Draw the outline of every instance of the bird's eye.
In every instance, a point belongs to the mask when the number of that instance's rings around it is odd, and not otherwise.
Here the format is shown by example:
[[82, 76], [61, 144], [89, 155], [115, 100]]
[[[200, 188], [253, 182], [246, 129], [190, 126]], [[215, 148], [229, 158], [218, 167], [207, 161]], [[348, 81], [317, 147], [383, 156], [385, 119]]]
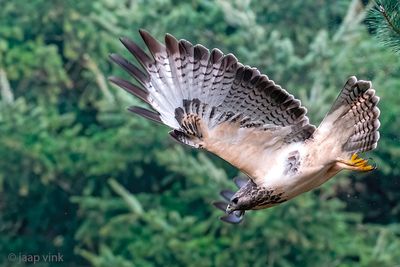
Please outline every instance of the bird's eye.
[[232, 203], [237, 204], [238, 202], [238, 197], [234, 197], [236, 198], [232, 199]]

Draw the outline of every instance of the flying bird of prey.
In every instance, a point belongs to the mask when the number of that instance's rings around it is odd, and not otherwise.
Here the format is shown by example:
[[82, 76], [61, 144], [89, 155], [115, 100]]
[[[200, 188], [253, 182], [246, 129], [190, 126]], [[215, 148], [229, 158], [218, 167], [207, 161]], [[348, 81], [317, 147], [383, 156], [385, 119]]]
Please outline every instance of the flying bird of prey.
[[371, 86], [371, 82], [360, 80], [353, 76], [348, 79], [332, 107], [318, 128], [311, 124], [301, 103], [267, 76], [260, 73], [258, 69], [244, 65], [231, 54], [224, 55], [219, 49], [209, 50], [200, 44], [194, 45], [185, 40], [178, 40], [170, 34], [165, 34], [165, 44], [160, 43], [144, 30], [139, 30], [140, 34], [150, 52], [150, 55], [143, 51], [137, 44], [126, 38], [121, 38], [121, 42], [133, 55], [143, 68], [139, 68], [124, 58], [116, 54], [111, 54], [109, 58], [128, 72], [141, 86], [137, 86], [129, 81], [116, 77], [108, 78], [111, 82], [131, 93], [150, 105], [154, 111], [135, 106], [128, 109], [132, 112], [171, 127], [170, 136], [180, 143], [212, 152], [230, 163], [247, 175], [247, 179], [234, 179], [239, 189], [236, 193], [226, 190], [220, 192], [226, 201], [213, 203], [226, 213], [221, 218], [224, 222], [235, 223], [242, 221], [245, 211], [272, 207], [319, 186], [344, 169], [359, 171], [369, 171], [375, 169], [367, 161], [358, 157], [357, 153], [371, 150], [377, 147], [380, 123], [378, 119], [380, 112], [377, 106], [379, 100]]

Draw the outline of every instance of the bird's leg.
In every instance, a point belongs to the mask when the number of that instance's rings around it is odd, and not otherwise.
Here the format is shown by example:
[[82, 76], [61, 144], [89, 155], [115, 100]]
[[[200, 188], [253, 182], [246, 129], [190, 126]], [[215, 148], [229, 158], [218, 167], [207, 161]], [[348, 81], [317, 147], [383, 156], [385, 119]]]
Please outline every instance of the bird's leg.
[[377, 169], [375, 164], [371, 165], [368, 164], [368, 160], [358, 157], [358, 155], [357, 154], [353, 154], [349, 160], [338, 159], [336, 164], [337, 164], [338, 167], [345, 169], [359, 171], [369, 171]]

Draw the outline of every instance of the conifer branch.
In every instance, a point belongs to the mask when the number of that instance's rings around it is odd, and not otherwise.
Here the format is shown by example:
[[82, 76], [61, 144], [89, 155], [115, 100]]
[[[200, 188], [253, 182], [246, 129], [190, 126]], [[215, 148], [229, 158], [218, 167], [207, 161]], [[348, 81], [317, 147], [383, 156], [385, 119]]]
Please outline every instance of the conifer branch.
[[380, 12], [381, 12], [387, 23], [393, 30], [394, 31], [398, 34], [400, 35], [400, 28], [397, 28], [393, 23], [391, 19], [390, 17], [389, 19], [388, 13], [387, 13], [385, 8], [383, 8], [385, 7], [381, 5], [378, 7], [379, 11]]
[[372, 30], [376, 36], [385, 46], [390, 47], [397, 53], [400, 53], [400, 2], [396, 0], [382, 0], [375, 3], [375, 7], [371, 9], [368, 19], [369, 24]]

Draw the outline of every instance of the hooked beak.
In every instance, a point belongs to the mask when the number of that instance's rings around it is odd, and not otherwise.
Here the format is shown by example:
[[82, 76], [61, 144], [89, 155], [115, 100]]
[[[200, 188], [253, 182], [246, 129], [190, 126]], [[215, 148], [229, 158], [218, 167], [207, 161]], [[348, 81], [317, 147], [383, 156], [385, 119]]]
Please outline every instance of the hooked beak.
[[234, 210], [234, 207], [230, 204], [228, 204], [225, 211], [227, 214], [231, 214]]

